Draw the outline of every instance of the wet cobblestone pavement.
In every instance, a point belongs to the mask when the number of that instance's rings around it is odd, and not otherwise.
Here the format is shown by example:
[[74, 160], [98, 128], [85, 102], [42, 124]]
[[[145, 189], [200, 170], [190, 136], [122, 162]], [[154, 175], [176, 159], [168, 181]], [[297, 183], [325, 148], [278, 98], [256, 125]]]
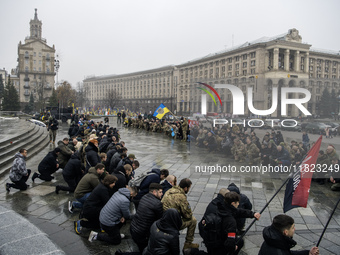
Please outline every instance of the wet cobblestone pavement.
[[[287, 175], [273, 176], [269, 174], [251, 173], [216, 173], [212, 174], [195, 172], [196, 167], [213, 166], [218, 165], [222, 166], [235, 165], [239, 169], [240, 164], [225, 156], [221, 153], [212, 153], [196, 147], [192, 144], [167, 138], [162, 134], [147, 132], [137, 129], [126, 129], [119, 126], [122, 139], [125, 143], [130, 153], [134, 153], [140, 163], [140, 168], [136, 171], [136, 175], [155, 167], [166, 168], [179, 180], [186, 177], [190, 178], [193, 184], [188, 196], [195, 217], [200, 220], [208, 204], [216, 195], [221, 187], [226, 187], [233, 182], [239, 187], [242, 193], [246, 194], [252, 203], [254, 211], [260, 211], [267, 202], [281, 185]], [[47, 234], [49, 238], [61, 248], [67, 254], [114, 254], [117, 248], [126, 251], [138, 251], [131, 238], [124, 239], [119, 246], [110, 245], [100, 242], [90, 243], [87, 238], [90, 231], [84, 229], [82, 236], [76, 235], [73, 228], [73, 221], [78, 219], [78, 213], [70, 214], [67, 208], [67, 201], [73, 199], [73, 195], [61, 191], [58, 196], [54, 193], [56, 184], [65, 184], [60, 170], [55, 173], [55, 179], [50, 182], [45, 182], [38, 179], [34, 183], [29, 179], [30, 188], [26, 191], [22, 192], [12, 189], [10, 193], [6, 192], [4, 186], [8, 179], [8, 173], [0, 179], [0, 205], [19, 213]], [[294, 218], [296, 225], [296, 233], [294, 237], [298, 244], [294, 249], [309, 249], [316, 244], [332, 210], [340, 195], [340, 192], [331, 192], [329, 182], [322, 186], [312, 182], [308, 204], [307, 208], [295, 208], [286, 213]], [[283, 213], [282, 205], [284, 194], [283, 188], [264, 212], [260, 220], [256, 222], [245, 237], [245, 245], [240, 254], [257, 254], [263, 241], [262, 234], [263, 228], [271, 224], [272, 219], [275, 215]], [[320, 246], [320, 254], [340, 254], [340, 208], [338, 208], [333, 217]], [[40, 161], [55, 146], [49, 145], [27, 162], [27, 167], [35, 172]], [[63, 123], [58, 131], [57, 140], [67, 137], [67, 125]], [[196, 228], [195, 241], [200, 243], [200, 249], [205, 249]], [[121, 231], [129, 237], [129, 226], [125, 225]], [[338, 147], [340, 138], [335, 138], [332, 142]], [[185, 233], [182, 232], [180, 238], [183, 245]], [[111, 126], [116, 126], [112, 119]], [[252, 221], [247, 220], [246, 226]]]

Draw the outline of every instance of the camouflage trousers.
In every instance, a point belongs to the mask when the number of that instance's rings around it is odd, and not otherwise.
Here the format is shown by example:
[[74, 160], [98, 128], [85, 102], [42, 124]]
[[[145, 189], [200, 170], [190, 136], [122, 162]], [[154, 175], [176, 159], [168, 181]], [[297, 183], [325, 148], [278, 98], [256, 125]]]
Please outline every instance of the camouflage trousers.
[[194, 239], [194, 235], [197, 223], [197, 221], [195, 217], [193, 215], [191, 219], [182, 219], [182, 225], [180, 229], [181, 230], [187, 228], [186, 241], [184, 242], [191, 243], [192, 243]]

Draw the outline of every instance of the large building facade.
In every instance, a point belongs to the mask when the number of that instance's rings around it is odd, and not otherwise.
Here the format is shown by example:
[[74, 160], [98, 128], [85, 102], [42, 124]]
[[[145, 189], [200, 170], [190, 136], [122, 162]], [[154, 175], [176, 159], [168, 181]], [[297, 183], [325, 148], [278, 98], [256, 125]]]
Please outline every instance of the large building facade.
[[[261, 110], [271, 109], [273, 88], [277, 88], [280, 100], [282, 87], [295, 87], [308, 89], [313, 97], [304, 106], [313, 114], [319, 114], [319, 102], [323, 91], [326, 87], [330, 93], [333, 89], [338, 96], [340, 92], [340, 53], [313, 49], [310, 44], [303, 43], [298, 30], [292, 28], [286, 33], [270, 38], [266, 37], [235, 47], [178, 65], [128, 74], [92, 77], [84, 80], [84, 85], [87, 96], [92, 105], [98, 105], [105, 97], [107, 89], [116, 89], [124, 102], [129, 102], [132, 110], [139, 110], [138, 107], [144, 107], [148, 110], [154, 110], [159, 101], [170, 107], [169, 102], [175, 102], [171, 108], [179, 113], [187, 114], [201, 111], [201, 96], [204, 92], [198, 88], [200, 82], [210, 84], [213, 88], [215, 84], [233, 84], [243, 91], [245, 100], [247, 98], [248, 88], [252, 87], [252, 102], [255, 108]], [[230, 91], [226, 89], [216, 89], [222, 100], [222, 104], [216, 104], [208, 96], [207, 107], [207, 112], [219, 112], [229, 114], [233, 112], [233, 97]], [[292, 105], [288, 105], [286, 111], [288, 116], [296, 117], [301, 114], [298, 108]], [[279, 102], [277, 109], [271, 116], [281, 116], [282, 110]], [[288, 98], [301, 98], [305, 96], [297, 93], [289, 93]], [[248, 107], [244, 107], [246, 116], [250, 115]]]
[[55, 73], [54, 69], [55, 51], [55, 45], [51, 47], [47, 45], [47, 41], [42, 36], [42, 22], [38, 18], [37, 9], [35, 9], [34, 19], [30, 20], [30, 36], [26, 37], [23, 44], [20, 40], [18, 47], [18, 65], [16, 69], [12, 70], [12, 74], [13, 78], [19, 80], [16, 87], [18, 91], [20, 103], [23, 105], [29, 102], [31, 94], [33, 93], [34, 101], [38, 103], [41, 108], [44, 108], [48, 102], [49, 98], [52, 94], [52, 89], [54, 85], [54, 79]]

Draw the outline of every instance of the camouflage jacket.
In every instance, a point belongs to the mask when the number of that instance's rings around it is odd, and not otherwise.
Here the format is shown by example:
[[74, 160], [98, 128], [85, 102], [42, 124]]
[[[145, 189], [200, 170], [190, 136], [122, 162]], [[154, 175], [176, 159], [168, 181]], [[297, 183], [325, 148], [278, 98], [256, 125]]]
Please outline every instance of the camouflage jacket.
[[260, 149], [259, 151], [258, 147], [253, 143], [248, 144], [246, 146], [246, 150], [248, 155], [259, 156]]
[[170, 208], [175, 208], [180, 213], [182, 218], [185, 219], [191, 219], [192, 217], [192, 211], [190, 205], [188, 201], [185, 193], [183, 189], [178, 186], [174, 186], [166, 192], [162, 200], [163, 207], [164, 211]]

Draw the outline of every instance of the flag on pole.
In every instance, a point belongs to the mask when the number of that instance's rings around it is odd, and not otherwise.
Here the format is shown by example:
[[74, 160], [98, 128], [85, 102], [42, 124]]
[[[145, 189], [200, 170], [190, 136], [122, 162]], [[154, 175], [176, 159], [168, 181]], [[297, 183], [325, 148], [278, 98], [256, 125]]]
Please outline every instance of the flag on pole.
[[162, 104], [156, 109], [156, 110], [153, 115], [153, 116], [159, 118], [157, 119], [162, 119], [164, 115], [170, 111], [169, 109]]
[[322, 140], [322, 136], [320, 136], [301, 163], [296, 168], [296, 170], [293, 175], [289, 180], [286, 186], [284, 201], [283, 209], [285, 213], [290, 210], [297, 207], [305, 207], [306, 209], [309, 194], [311, 181], [312, 177], [314, 171], [316, 171], [315, 166], [320, 148]]

